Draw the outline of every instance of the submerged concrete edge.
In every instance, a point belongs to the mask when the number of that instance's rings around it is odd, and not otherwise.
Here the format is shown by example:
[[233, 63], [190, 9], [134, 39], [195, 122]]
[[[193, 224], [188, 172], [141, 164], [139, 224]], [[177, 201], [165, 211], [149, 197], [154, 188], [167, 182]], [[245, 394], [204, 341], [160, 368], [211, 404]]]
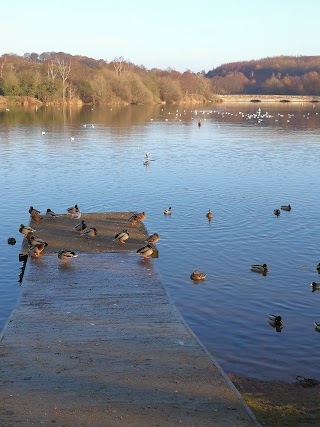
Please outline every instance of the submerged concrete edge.
[[225, 381], [234, 393], [237, 398], [244, 408], [253, 422], [255, 423], [256, 427], [262, 427], [258, 421], [254, 413], [247, 404], [241, 394], [230, 379], [221, 366], [216, 360], [212, 354], [207, 350], [205, 346], [187, 323], [176, 306], [165, 284], [162, 280], [161, 274], [154, 264], [154, 270], [155, 268], [160, 278], [168, 298], [169, 302], [172, 306], [174, 310], [175, 310], [181, 321], [189, 332], [198, 343], [207, 355], [211, 361], [218, 370], [221, 375]]

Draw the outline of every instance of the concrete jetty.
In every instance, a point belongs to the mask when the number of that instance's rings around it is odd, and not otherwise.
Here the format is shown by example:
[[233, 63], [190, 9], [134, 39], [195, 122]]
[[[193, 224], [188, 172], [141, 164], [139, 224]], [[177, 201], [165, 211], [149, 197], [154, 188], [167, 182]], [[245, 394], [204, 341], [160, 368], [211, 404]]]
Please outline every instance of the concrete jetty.
[[[48, 244], [40, 259], [29, 259], [25, 271], [22, 294], [0, 338], [0, 425], [5, 427], [52, 425], [73, 427], [132, 426], [258, 426], [254, 416], [228, 378], [189, 329], [170, 299], [152, 259], [142, 260], [134, 252], [145, 243], [146, 231], [141, 222], [134, 226], [127, 226], [128, 213], [82, 215], [99, 230], [95, 240], [88, 241], [73, 230], [73, 221], [66, 215], [53, 220], [44, 220], [37, 225], [31, 224]], [[76, 251], [79, 256], [65, 265], [58, 258], [56, 252], [62, 248]], [[125, 246], [113, 241], [114, 234], [127, 227], [131, 236]]]

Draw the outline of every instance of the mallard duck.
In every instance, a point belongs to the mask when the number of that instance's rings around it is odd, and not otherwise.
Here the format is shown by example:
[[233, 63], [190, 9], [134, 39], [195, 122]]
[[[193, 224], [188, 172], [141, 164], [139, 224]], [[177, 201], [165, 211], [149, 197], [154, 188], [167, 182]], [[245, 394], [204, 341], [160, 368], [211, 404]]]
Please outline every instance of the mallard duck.
[[89, 227], [91, 228], [87, 228], [83, 231], [82, 235], [88, 237], [86, 238], [93, 239], [97, 234], [97, 229], [93, 227]]
[[206, 216], [210, 221], [213, 217], [213, 215], [211, 211], [209, 210], [211, 209], [209, 209], [206, 215]]
[[147, 259], [149, 255], [150, 256], [151, 256], [154, 250], [152, 243], [148, 243], [148, 244], [141, 248], [137, 250], [137, 254], [141, 256], [145, 259]]
[[29, 226], [24, 226], [26, 225], [21, 224], [19, 230], [19, 232], [25, 236], [25, 238], [28, 234], [29, 233], [34, 233], [36, 230]]
[[277, 315], [274, 315], [270, 314], [269, 316], [268, 314], [269, 321], [270, 321], [276, 325], [282, 326], [283, 325], [283, 321], [281, 316]]
[[33, 235], [29, 236], [31, 237], [27, 237], [28, 242], [30, 246], [39, 246], [41, 244], [45, 244], [45, 246], [49, 245], [46, 243], [48, 242], [46, 242], [38, 237], [37, 237]]
[[30, 206], [29, 210], [29, 214], [32, 215], [32, 213], [37, 214], [35, 215], [40, 215], [41, 213], [40, 211], [36, 209], [32, 206]]
[[168, 208], [164, 210], [164, 215], [171, 215], [172, 212], [171, 207]]
[[29, 254], [30, 255], [36, 258], [38, 258], [40, 257], [42, 252], [47, 245], [48, 244], [42, 243], [36, 246], [32, 246], [30, 247], [28, 252]]
[[41, 215], [37, 214], [34, 212], [32, 212], [31, 215], [32, 220], [37, 224], [41, 223], [39, 222], [44, 218]]
[[281, 206], [281, 210], [287, 211], [291, 211], [291, 209], [292, 209], [290, 204], [288, 205], [283, 205]]
[[313, 281], [313, 283], [312, 281], [310, 285], [312, 288], [312, 292], [314, 292], [318, 290], [320, 290], [320, 283], [317, 283]]
[[263, 274], [266, 274], [268, 272], [268, 268], [267, 264], [264, 264], [260, 265], [251, 265], [251, 271]]
[[77, 204], [74, 205], [74, 206], [67, 208], [67, 212], [72, 215], [75, 214], [80, 210]]
[[156, 243], [160, 238], [158, 234], [156, 233], [155, 233], [151, 235], [145, 240], [145, 242], [150, 243]]
[[281, 332], [283, 325], [283, 321], [281, 316], [277, 315], [269, 315], [268, 317], [268, 321], [269, 325], [276, 329], [277, 332]]
[[80, 224], [79, 222], [75, 227], [72, 228], [74, 229], [81, 234], [83, 233], [83, 232], [87, 227], [87, 226], [84, 220], [82, 220]]
[[318, 274], [320, 274], [320, 263], [318, 263], [318, 265], [316, 267]]
[[58, 258], [62, 260], [63, 262], [67, 262], [68, 260], [79, 256], [75, 253], [75, 252], [67, 250], [65, 250], [61, 249], [58, 253]]
[[124, 244], [125, 242], [129, 237], [129, 231], [128, 233], [127, 229], [123, 229], [122, 232], [117, 233], [114, 237], [114, 240], [118, 240], [121, 244]]
[[315, 330], [318, 332], [320, 332], [320, 322], [314, 322]]
[[275, 208], [274, 213], [276, 216], [280, 216], [281, 212], [280, 209], [276, 209]]
[[202, 273], [198, 270], [194, 270], [190, 276], [190, 279], [194, 281], [204, 281], [206, 278], [206, 274]]
[[56, 218], [60, 216], [54, 212], [49, 208], [46, 211], [46, 217], [51, 218]]
[[128, 222], [132, 223], [131, 224], [131, 225], [135, 225], [136, 221], [144, 221], [142, 220], [146, 219], [147, 215], [146, 216], [145, 212], [143, 212], [141, 213], [134, 214], [128, 219]]

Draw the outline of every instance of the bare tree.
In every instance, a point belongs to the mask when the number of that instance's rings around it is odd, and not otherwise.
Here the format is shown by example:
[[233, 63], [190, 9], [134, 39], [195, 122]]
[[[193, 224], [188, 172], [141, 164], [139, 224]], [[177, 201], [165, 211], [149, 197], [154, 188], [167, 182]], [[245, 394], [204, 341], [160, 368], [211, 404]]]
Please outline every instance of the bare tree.
[[121, 75], [125, 70], [126, 72], [126, 66], [127, 62], [125, 61], [124, 57], [120, 56], [121, 57], [116, 58], [112, 61], [114, 69], [118, 76], [122, 76]]
[[62, 87], [63, 103], [65, 102], [66, 88], [66, 82], [69, 76], [71, 69], [71, 61], [68, 62], [64, 60], [57, 59], [58, 69], [60, 75], [62, 80]]
[[48, 61], [48, 78], [51, 77], [52, 81], [54, 81], [58, 71], [57, 66], [57, 65], [54, 61], [50, 60], [52, 61]]

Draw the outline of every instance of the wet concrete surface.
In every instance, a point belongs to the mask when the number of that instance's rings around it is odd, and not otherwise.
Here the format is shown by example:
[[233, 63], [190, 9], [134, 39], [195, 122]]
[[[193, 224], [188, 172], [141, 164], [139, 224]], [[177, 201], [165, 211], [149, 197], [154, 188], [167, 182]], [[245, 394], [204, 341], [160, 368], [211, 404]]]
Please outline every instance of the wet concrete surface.
[[[152, 259], [142, 260], [134, 252], [145, 236], [146, 231], [141, 224], [132, 231], [135, 241], [115, 253], [106, 250], [106, 241], [116, 250], [119, 242], [111, 242], [115, 227], [105, 225], [107, 231], [101, 233], [101, 240], [90, 242], [90, 251], [86, 252], [81, 236], [73, 235], [78, 247], [68, 240], [70, 250], [79, 250], [79, 256], [65, 265], [60, 261], [55, 253], [46, 253], [39, 259], [29, 258], [25, 272], [22, 295], [4, 331], [0, 345], [0, 426], [7, 426], [105, 426], [250, 426], [258, 424], [235, 389], [189, 329], [170, 300]], [[61, 247], [58, 233], [55, 241], [48, 230], [42, 230], [41, 237], [47, 236], [52, 252]], [[64, 218], [67, 226], [70, 219]]]

